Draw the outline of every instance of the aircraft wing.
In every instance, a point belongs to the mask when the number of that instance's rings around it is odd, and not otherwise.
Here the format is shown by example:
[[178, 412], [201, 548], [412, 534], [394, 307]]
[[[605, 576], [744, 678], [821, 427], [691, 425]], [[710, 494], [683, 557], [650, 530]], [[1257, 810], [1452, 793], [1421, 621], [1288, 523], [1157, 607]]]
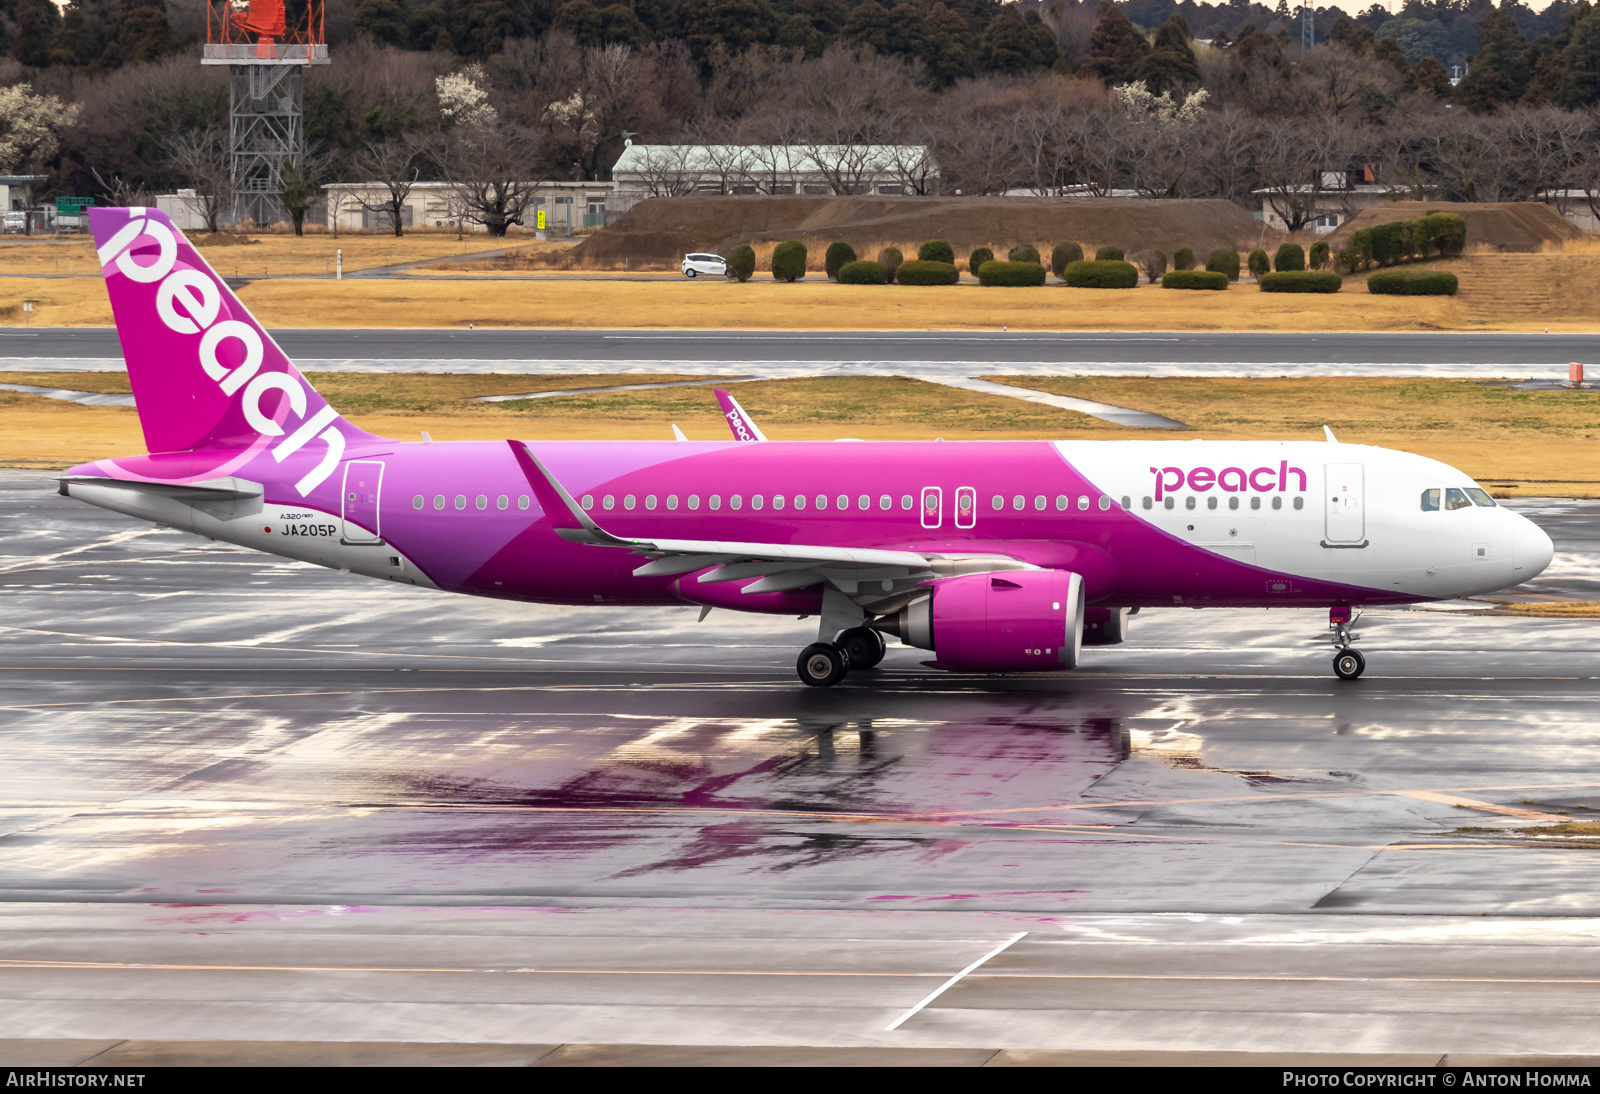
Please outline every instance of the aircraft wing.
[[[636, 539], [616, 536], [602, 529], [521, 441], [507, 441], [557, 535], [572, 542], [624, 549], [652, 558], [633, 572], [637, 576], [660, 576], [706, 570], [697, 581], [714, 582], [760, 578], [743, 589], [747, 593], [772, 592], [829, 582], [854, 595], [861, 584], [875, 582], [884, 593], [909, 580], [916, 583], [942, 575], [932, 557], [919, 552], [830, 546], [704, 540]], [[1021, 568], [1014, 560], [996, 558], [994, 568]]]

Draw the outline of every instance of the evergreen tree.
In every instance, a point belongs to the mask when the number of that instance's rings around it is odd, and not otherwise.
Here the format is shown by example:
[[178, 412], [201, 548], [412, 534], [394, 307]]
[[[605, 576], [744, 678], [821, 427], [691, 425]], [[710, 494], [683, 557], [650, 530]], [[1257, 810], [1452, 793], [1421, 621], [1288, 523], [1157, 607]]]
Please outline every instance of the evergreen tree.
[[1568, 44], [1562, 54], [1562, 73], [1558, 82], [1554, 98], [1558, 104], [1569, 109], [1583, 109], [1600, 102], [1600, 9], [1591, 8], [1571, 24]]
[[51, 63], [51, 44], [61, 25], [61, 15], [51, 0], [16, 0], [14, 15], [17, 30], [11, 44], [11, 56], [24, 65], [42, 67]]
[[1157, 30], [1152, 51], [1140, 69], [1140, 77], [1152, 93], [1176, 92], [1184, 88], [1198, 86], [1201, 78], [1196, 58], [1192, 49], [1187, 25], [1181, 16], [1175, 14]]
[[1519, 100], [1527, 90], [1531, 75], [1527, 43], [1506, 2], [1500, 9], [1489, 11], [1480, 27], [1478, 41], [1479, 53], [1472, 63], [1471, 70], [1458, 89], [1458, 98], [1472, 109], [1482, 111]]
[[165, 0], [117, 0], [111, 14], [107, 44], [102, 55], [103, 62], [110, 68], [131, 62], [151, 61], [172, 52], [175, 46], [168, 21]]
[[1054, 37], [1043, 26], [1035, 12], [1030, 12], [1028, 17], [1021, 16], [1014, 5], [1006, 5], [979, 37], [978, 66], [991, 71], [1013, 75], [1054, 64], [1057, 54]]
[[786, 49], [801, 51], [808, 57], [820, 57], [828, 41], [809, 16], [796, 12], [784, 23], [775, 39], [777, 45]]
[[1137, 79], [1151, 50], [1144, 38], [1125, 16], [1109, 3], [1102, 3], [1099, 10], [1099, 18], [1091, 35], [1089, 47], [1090, 58], [1086, 65], [1086, 74], [1097, 76], [1108, 85], [1124, 83]]
[[1449, 82], [1449, 77], [1443, 66], [1436, 58], [1430, 56], [1422, 59], [1411, 73], [1410, 86], [1419, 91], [1429, 92], [1442, 99], [1449, 98], [1454, 89]]
[[908, 0], [902, 0], [890, 10], [887, 40], [887, 52], [910, 56], [919, 56], [925, 51], [926, 19], [923, 11]]
[[362, 0], [355, 8], [353, 19], [355, 29], [358, 33], [367, 35], [379, 44], [395, 46], [403, 44], [408, 37], [405, 13], [396, 0]]
[[888, 43], [890, 27], [889, 13], [875, 0], [863, 0], [851, 14], [842, 31], [842, 37], [855, 44], [870, 47], [877, 52], [885, 52]]
[[972, 63], [967, 44], [972, 38], [970, 26], [965, 18], [941, 2], [936, 2], [928, 10], [925, 25], [922, 56], [932, 84], [938, 88], [948, 87], [958, 79], [970, 74]]

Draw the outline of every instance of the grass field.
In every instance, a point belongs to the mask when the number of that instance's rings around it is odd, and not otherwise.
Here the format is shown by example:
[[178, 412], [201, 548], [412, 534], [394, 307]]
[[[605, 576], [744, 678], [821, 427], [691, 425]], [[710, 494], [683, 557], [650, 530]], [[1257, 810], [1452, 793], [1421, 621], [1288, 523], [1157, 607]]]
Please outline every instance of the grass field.
[[[1360, 276], [1347, 279], [1344, 291], [1331, 295], [1263, 294], [1253, 283], [1238, 283], [1223, 292], [1174, 291], [1148, 286], [1126, 291], [1071, 289], [1056, 283], [1037, 288], [985, 288], [969, 282], [954, 287], [844, 286], [813, 276], [795, 284], [653, 277], [631, 281], [588, 281], [575, 274], [523, 280], [306, 280], [285, 277], [251, 282], [238, 294], [265, 325], [285, 327], [431, 327], [785, 329], [1296, 331], [1590, 331], [1600, 316], [1600, 253], [1471, 254], [1441, 265], [1457, 271], [1463, 288], [1454, 298], [1383, 297], [1366, 293]], [[23, 324], [22, 300], [34, 300], [33, 325], [111, 325], [112, 319], [103, 284], [95, 277], [63, 279], [18, 276], [0, 279], [0, 324]], [[235, 252], [256, 252], [256, 245], [207, 252], [222, 273], [250, 272], [249, 262], [233, 259]], [[361, 260], [378, 264], [398, 257], [382, 250], [383, 237], [357, 237], [371, 251]], [[280, 246], [287, 237], [263, 237], [262, 248]], [[306, 237], [318, 246], [333, 244], [324, 237]]]
[[[840, 377], [739, 383], [739, 399], [773, 439], [1034, 439], [1109, 438], [1320, 439], [1327, 423], [1343, 442], [1376, 444], [1421, 453], [1458, 466], [1500, 495], [1600, 497], [1600, 393], [1585, 391], [1525, 392], [1457, 380], [1054, 378], [995, 376], [1001, 382], [1161, 413], [1190, 424], [1185, 431], [1130, 430], [1074, 412], [902, 378]], [[683, 376], [536, 376], [312, 373], [314, 385], [358, 426], [408, 441], [427, 429], [435, 439], [668, 439], [674, 422], [694, 439], [723, 439], [728, 435], [710, 387], [683, 387], [485, 404], [468, 402], [474, 396], [679, 380]], [[0, 465], [53, 467], [144, 450], [135, 412], [131, 408], [89, 407], [0, 391]], [[116, 373], [7, 373], [0, 382], [111, 392], [127, 391], [125, 375]]]

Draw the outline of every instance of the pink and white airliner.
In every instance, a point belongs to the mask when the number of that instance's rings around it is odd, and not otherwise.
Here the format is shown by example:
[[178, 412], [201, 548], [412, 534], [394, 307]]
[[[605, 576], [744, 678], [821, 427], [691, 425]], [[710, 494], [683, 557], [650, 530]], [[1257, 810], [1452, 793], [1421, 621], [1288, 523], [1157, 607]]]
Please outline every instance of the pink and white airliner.
[[956, 671], [1019, 672], [1075, 668], [1083, 646], [1119, 643], [1140, 607], [1328, 607], [1336, 675], [1353, 680], [1365, 669], [1350, 629], [1356, 609], [1489, 592], [1536, 577], [1552, 559], [1552, 541], [1530, 521], [1500, 507], [1464, 473], [1428, 458], [1372, 447], [1328, 442], [1110, 441], [880, 442], [769, 442], [729, 396], [722, 400], [736, 439], [724, 442], [402, 442], [365, 433], [328, 406], [187, 240], [157, 210], [104, 208], [89, 211], [149, 453], [80, 465], [61, 477], [61, 493], [137, 518], [369, 577], [460, 593], [553, 604], [680, 605], [819, 617], [817, 641], [800, 652], [797, 671], [805, 685], [829, 686], [882, 660], [886, 634], [933, 653], [932, 666]]

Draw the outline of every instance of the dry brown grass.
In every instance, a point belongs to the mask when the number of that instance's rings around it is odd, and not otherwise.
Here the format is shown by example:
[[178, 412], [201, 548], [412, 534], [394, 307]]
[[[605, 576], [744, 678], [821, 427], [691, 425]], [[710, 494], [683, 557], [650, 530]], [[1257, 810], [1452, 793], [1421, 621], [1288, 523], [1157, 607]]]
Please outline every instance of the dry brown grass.
[[[422, 281], [405, 279], [328, 281], [286, 278], [252, 282], [240, 291], [241, 298], [267, 326], [463, 327], [468, 324], [528, 328], [822, 329], [971, 330], [1268, 331], [1592, 331], [1600, 314], [1600, 253], [1470, 255], [1429, 267], [1453, 269], [1461, 279], [1461, 293], [1453, 298], [1376, 297], [1364, 292], [1364, 275], [1348, 278], [1344, 291], [1331, 295], [1263, 294], [1252, 284], [1235, 284], [1224, 292], [1181, 292], [1147, 286], [1129, 291], [1070, 289], [1056, 283], [1029, 289], [984, 288], [969, 282], [954, 287], [846, 286], [809, 276], [793, 286], [762, 279], [741, 285], [718, 278], [692, 281], [673, 276], [635, 281], [590, 281], [575, 279]], [[0, 278], [0, 324], [23, 324], [22, 300], [37, 300], [33, 321], [37, 325], [110, 325], [112, 315], [99, 278], [50, 279]], [[270, 237], [265, 247], [293, 237]]]
[[1600, 618], [1600, 601], [1556, 601], [1552, 602], [1526, 602], [1502, 603], [1498, 610], [1507, 614], [1561, 618]]

